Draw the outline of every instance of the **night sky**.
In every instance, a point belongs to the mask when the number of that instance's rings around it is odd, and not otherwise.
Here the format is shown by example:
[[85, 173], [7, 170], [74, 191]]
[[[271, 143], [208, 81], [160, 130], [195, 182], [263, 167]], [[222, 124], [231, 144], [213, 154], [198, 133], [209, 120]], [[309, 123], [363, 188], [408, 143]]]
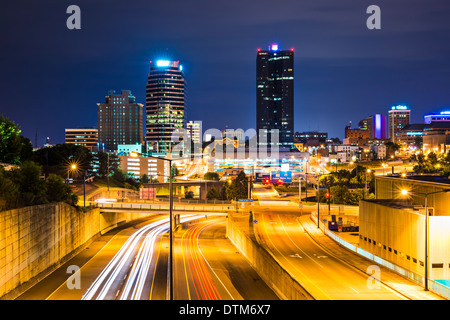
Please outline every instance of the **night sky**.
[[[150, 59], [167, 58], [181, 61], [187, 82], [186, 120], [203, 120], [203, 129], [229, 127], [247, 129], [256, 127], [256, 54], [258, 48], [266, 49], [271, 43], [278, 43], [281, 49], [295, 49], [295, 131], [321, 130], [329, 132], [329, 136], [343, 138], [345, 125], [351, 120], [354, 128], [360, 120], [378, 112], [386, 115], [391, 104], [407, 104], [412, 108], [412, 123], [423, 123], [423, 114], [437, 112], [450, 107], [450, 2], [446, 0], [370, 0], [298, 0], [294, 1], [238, 0], [167, 0], [163, 1], [147, 0], [65, 0], [27, 1], [2, 1], [0, 14], [1, 46], [1, 93], [0, 112], [20, 125], [23, 134], [33, 141], [38, 128], [38, 143], [41, 147], [48, 135], [51, 143], [64, 143], [64, 129], [82, 126], [97, 126], [97, 103], [103, 102], [108, 90], [130, 89], [140, 103], [145, 104], [145, 91]], [[81, 8], [81, 30], [68, 30], [66, 8], [73, 3]], [[368, 30], [366, 8], [373, 3], [381, 8], [381, 30]]]

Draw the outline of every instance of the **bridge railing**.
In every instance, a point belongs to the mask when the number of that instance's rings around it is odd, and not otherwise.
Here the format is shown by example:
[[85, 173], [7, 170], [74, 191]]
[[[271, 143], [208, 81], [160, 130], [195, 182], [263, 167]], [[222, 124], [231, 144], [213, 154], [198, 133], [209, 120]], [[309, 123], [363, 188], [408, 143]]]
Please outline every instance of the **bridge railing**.
[[[109, 209], [119, 209], [142, 210], [169, 210], [170, 208], [168, 203], [160, 204], [162, 203], [143, 203], [113, 202], [97, 202], [93, 205], [98, 208]], [[173, 204], [173, 211], [200, 211], [225, 212], [234, 209], [233, 204], [227, 205], [181, 205]]]
[[[423, 276], [409, 270], [401, 267], [389, 261], [375, 255], [359, 247], [349, 243], [338, 236], [326, 227], [324, 223], [321, 221], [319, 222], [320, 228], [324, 233], [337, 242], [348, 249], [368, 259], [373, 261], [394, 271], [420, 285], [424, 285], [424, 278]], [[428, 278], [428, 282], [430, 290], [448, 299], [450, 298], [450, 288], [436, 281], [429, 279]], [[317, 223], [317, 212], [312, 212], [311, 215], [312, 219]]]

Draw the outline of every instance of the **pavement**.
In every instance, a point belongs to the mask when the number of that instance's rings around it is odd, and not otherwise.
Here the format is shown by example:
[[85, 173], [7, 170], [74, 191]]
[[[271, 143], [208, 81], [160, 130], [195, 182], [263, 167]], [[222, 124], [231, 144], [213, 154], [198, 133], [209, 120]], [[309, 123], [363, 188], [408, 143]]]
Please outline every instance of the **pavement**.
[[[387, 268], [357, 254], [340, 245], [324, 233], [311, 218], [308, 213], [297, 218], [300, 224], [313, 241], [329, 253], [354, 268], [366, 273], [370, 266], [377, 265], [380, 269], [380, 281], [387, 286], [412, 300], [446, 300], [446, 299], [430, 291], [424, 291], [423, 287], [416, 284], [410, 280], [398, 274]], [[358, 245], [358, 236], [351, 235], [351, 233], [340, 233], [334, 233], [351, 244]]]

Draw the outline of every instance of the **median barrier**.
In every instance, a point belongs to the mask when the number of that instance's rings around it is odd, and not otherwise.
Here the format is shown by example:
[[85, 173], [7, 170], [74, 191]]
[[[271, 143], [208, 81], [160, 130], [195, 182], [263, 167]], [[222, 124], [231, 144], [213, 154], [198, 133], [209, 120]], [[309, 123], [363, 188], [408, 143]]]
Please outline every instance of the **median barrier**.
[[251, 214], [246, 216], [233, 217], [230, 212], [227, 219], [227, 236], [235, 246], [245, 257], [259, 275], [265, 282], [277, 295], [280, 299], [289, 300], [315, 300], [292, 275], [284, 269], [277, 259], [266, 249], [259, 245], [252, 231], [254, 221]]

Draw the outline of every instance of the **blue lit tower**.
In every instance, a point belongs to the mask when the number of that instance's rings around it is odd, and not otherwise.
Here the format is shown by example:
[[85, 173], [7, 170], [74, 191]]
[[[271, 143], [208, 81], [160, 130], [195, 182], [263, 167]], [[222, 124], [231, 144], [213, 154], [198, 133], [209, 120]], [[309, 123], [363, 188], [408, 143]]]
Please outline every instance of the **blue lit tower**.
[[[257, 86], [256, 90], [257, 118], [257, 133], [261, 134], [261, 130], [266, 137], [266, 141], [270, 143], [272, 130], [279, 129], [279, 147], [284, 148], [292, 148], [294, 139], [294, 50], [279, 50], [278, 45], [274, 44], [269, 47], [269, 50], [257, 50]], [[260, 145], [264, 144], [259, 142]]]
[[150, 71], [146, 88], [146, 135], [147, 147], [149, 151], [163, 153], [167, 153], [171, 151], [171, 138], [172, 134], [175, 130], [184, 128], [185, 102], [185, 81], [181, 66], [178, 61], [160, 60], [154, 62], [150, 61]]

